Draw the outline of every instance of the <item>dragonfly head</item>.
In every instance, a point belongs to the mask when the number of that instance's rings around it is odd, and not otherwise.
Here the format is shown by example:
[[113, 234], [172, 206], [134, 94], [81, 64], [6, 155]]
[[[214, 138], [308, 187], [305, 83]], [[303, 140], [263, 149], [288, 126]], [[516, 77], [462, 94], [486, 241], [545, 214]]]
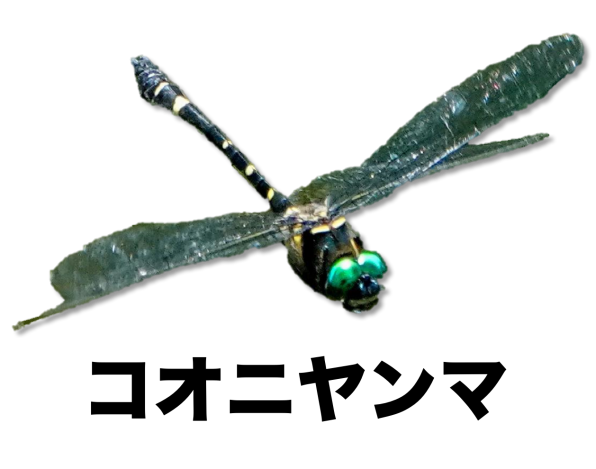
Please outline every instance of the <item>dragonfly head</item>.
[[381, 291], [381, 287], [376, 279], [367, 274], [363, 274], [358, 280], [355, 286], [347, 292], [346, 296], [343, 301], [343, 306], [346, 310], [357, 313], [370, 310], [378, 303], [378, 295]]
[[325, 290], [325, 295], [333, 299], [340, 299], [345, 309], [356, 313], [372, 309], [378, 302], [378, 295], [382, 288], [378, 282], [388, 268], [380, 255], [376, 252], [362, 250], [357, 257], [341, 257], [334, 262], [329, 270]]

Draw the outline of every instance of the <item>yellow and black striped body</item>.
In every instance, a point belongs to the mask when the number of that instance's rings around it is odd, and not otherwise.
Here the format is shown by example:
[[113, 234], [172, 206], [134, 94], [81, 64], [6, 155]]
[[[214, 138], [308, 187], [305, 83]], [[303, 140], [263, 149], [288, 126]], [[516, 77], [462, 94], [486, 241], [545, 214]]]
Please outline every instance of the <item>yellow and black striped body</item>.
[[178, 85], [173, 82], [154, 64], [147, 58], [142, 55], [132, 60], [140, 93], [145, 100], [152, 104], [161, 106], [171, 111], [189, 123], [206, 136], [208, 140], [227, 156], [233, 166], [257, 191], [261, 196], [269, 201], [272, 210], [277, 213], [284, 212], [290, 204], [287, 198], [281, 193], [275, 190], [248, 159], [217, 126], [213, 124], [201, 110], [188, 99]]
[[201, 110], [189, 100], [182, 90], [164, 73], [146, 57], [140, 56], [132, 60], [140, 93], [145, 100], [154, 105], [158, 105], [171, 111], [193, 126], [228, 157], [233, 166], [257, 191], [262, 197], [268, 200], [272, 211], [284, 215], [289, 227], [293, 225], [295, 234], [285, 243], [289, 253], [288, 258], [293, 270], [310, 286], [316, 291], [331, 299], [342, 301], [345, 308], [351, 311], [359, 311], [371, 309], [378, 301], [377, 296], [380, 289], [375, 279], [363, 274], [349, 291], [339, 293], [329, 288], [328, 279], [333, 264], [340, 259], [348, 258], [356, 259], [362, 250], [362, 244], [357, 234], [346, 221], [344, 217], [330, 218], [326, 203], [310, 203], [306, 205], [296, 205], [291, 203], [288, 198], [271, 186], [248, 159], [217, 126], [213, 124]]

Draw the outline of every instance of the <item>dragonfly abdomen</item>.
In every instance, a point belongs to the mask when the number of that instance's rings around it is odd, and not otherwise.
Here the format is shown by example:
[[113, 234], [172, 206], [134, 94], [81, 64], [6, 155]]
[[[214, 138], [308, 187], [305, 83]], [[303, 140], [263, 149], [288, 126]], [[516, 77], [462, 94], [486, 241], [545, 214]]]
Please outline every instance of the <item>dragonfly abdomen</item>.
[[288, 199], [280, 192], [274, 189], [250, 161], [216, 125], [212, 123], [204, 113], [188, 99], [180, 87], [173, 82], [154, 64], [146, 57], [140, 56], [132, 60], [141, 97], [152, 104], [161, 106], [171, 111], [193, 126], [221, 151], [225, 154], [235, 168], [257, 191], [262, 197], [268, 200], [273, 211], [280, 214], [290, 206]]

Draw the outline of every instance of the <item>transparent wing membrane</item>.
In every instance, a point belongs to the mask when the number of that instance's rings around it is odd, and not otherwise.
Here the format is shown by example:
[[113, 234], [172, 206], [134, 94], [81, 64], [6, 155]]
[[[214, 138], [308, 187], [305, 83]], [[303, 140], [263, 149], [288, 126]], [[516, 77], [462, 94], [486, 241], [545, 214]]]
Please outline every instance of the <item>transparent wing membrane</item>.
[[423, 177], [431, 174], [490, 157], [500, 153], [512, 151], [538, 142], [548, 137], [548, 134], [542, 133], [521, 138], [478, 145], [467, 145], [456, 151], [421, 175]]
[[[396, 188], [408, 181], [422, 177], [427, 172], [434, 172], [495, 154], [517, 148], [508, 146], [534, 143], [531, 139], [523, 143], [521, 139], [508, 142], [498, 142], [475, 147], [470, 145], [460, 154], [456, 153], [483, 131], [546, 95], [551, 88], [580, 64], [583, 57], [583, 47], [578, 37], [573, 35], [564, 35], [551, 38], [539, 44], [530, 46], [506, 60], [476, 73], [426, 107], [396, 133], [368, 159], [360, 166], [330, 173], [317, 178], [308, 185], [295, 191], [289, 198], [294, 203], [320, 202], [326, 200], [333, 215], [344, 215], [386, 197]], [[440, 164], [451, 159], [451, 163]]]
[[16, 330], [33, 322], [88, 302], [177, 267], [203, 262], [214, 258], [234, 256], [252, 248], [263, 248], [282, 241], [288, 237], [288, 230], [283, 230], [284, 220], [282, 216], [271, 212], [257, 213], [237, 213], [196, 221], [166, 224], [152, 223], [137, 224], [125, 230], [100, 238], [85, 246], [83, 250], [66, 257], [51, 273], [52, 285], [64, 299], [63, 303], [37, 317], [22, 321], [12, 327]]

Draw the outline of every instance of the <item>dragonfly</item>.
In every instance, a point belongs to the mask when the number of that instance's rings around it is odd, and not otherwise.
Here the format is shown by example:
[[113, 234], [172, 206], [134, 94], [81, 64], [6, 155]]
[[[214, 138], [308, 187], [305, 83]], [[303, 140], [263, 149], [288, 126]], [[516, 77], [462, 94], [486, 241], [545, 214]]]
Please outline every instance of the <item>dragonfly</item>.
[[193, 126], [221, 151], [244, 178], [269, 204], [269, 210], [256, 213], [235, 213], [183, 223], [142, 223], [93, 241], [80, 251], [66, 257], [51, 273], [51, 283], [65, 301], [36, 317], [18, 322], [13, 328], [17, 330], [31, 323], [86, 303], [172, 269], [213, 259], [238, 255], [249, 249], [283, 243], [287, 248], [289, 264], [298, 276], [316, 292], [341, 303], [346, 310], [353, 312], [367, 311], [377, 305], [382, 289], [380, 281], [387, 270], [387, 264], [378, 252], [366, 249], [360, 236], [346, 219], [349, 214], [386, 197], [403, 184], [445, 170], [537, 143], [549, 135], [543, 133], [505, 141], [477, 144], [470, 143], [485, 130], [545, 96], [552, 87], [582, 63], [583, 46], [578, 36], [566, 34], [549, 38], [537, 45], [531, 45], [507, 59], [477, 72], [424, 108], [402, 127], [382, 146], [360, 165], [320, 176], [287, 196], [269, 184], [265, 177], [220, 128], [216, 126], [158, 66], [144, 55], [131, 59], [141, 97], [149, 103], [166, 108]]

